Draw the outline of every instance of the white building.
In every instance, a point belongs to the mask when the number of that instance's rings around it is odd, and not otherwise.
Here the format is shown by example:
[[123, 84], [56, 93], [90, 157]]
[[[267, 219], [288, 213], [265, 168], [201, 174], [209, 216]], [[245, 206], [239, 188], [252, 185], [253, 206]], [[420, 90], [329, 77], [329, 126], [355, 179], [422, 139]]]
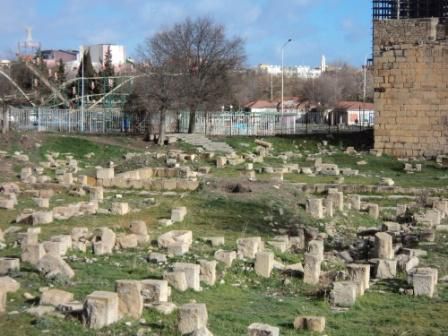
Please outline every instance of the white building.
[[118, 67], [126, 63], [126, 58], [125, 47], [121, 45], [107, 44], [96, 44], [98, 45], [82, 46], [80, 48], [80, 52], [78, 55], [78, 62], [80, 62], [84, 54], [88, 50], [90, 54], [92, 62], [92, 65], [96, 68], [104, 66], [104, 63], [108, 50], [110, 50], [112, 55], [112, 63], [114, 67]]
[[[325, 56], [322, 56], [321, 61], [320, 67], [314, 68], [307, 66], [302, 65], [298, 66], [289, 66], [284, 68], [284, 75], [287, 77], [296, 77], [306, 79], [317, 78], [321, 76], [321, 74], [327, 70], [326, 60]], [[281, 65], [276, 65], [262, 64], [257, 67], [260, 72], [275, 76], [281, 75], [282, 71]]]

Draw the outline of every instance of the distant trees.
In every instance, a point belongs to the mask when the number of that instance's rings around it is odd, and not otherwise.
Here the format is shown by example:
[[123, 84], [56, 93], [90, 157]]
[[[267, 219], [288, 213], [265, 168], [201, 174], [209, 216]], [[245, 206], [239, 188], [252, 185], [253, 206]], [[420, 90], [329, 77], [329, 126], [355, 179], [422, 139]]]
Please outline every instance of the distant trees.
[[[364, 75], [362, 70], [354, 68], [346, 64], [343, 64], [339, 66], [334, 66], [334, 70], [325, 73], [319, 78], [307, 80], [303, 86], [302, 95], [308, 99], [320, 104], [321, 106], [328, 107], [332, 107], [339, 101], [343, 100], [362, 101], [363, 99], [363, 95]], [[369, 70], [367, 72], [366, 101], [373, 101], [373, 95], [372, 76]]]
[[57, 68], [56, 73], [56, 82], [59, 84], [61, 84], [65, 82], [66, 80], [65, 65], [62, 59], [59, 59]]
[[[77, 75], [78, 78], [83, 78], [84, 86], [84, 93], [87, 95], [98, 93], [98, 84], [96, 80], [91, 78], [98, 76], [92, 63], [90, 52], [89, 50], [85, 51], [81, 60]], [[78, 88], [79, 90], [82, 88]], [[82, 86], [82, 81], [81, 84]]]
[[[295, 77], [285, 77], [284, 94], [285, 97], [300, 97], [319, 104], [323, 108], [328, 107], [332, 108], [336, 102], [343, 100], [363, 101], [363, 87], [364, 75], [362, 69], [352, 67], [344, 63], [332, 65], [332, 70], [324, 73], [318, 78], [310, 79], [306, 79]], [[279, 100], [281, 96], [281, 77], [259, 72], [255, 70], [248, 70], [243, 73], [239, 74], [233, 84], [234, 97], [241, 105], [254, 100]], [[372, 74], [370, 70], [367, 71], [366, 101], [370, 102], [373, 101], [373, 83]]]
[[114, 65], [113, 67], [112, 58], [112, 53], [110, 48], [109, 46], [105, 54], [105, 58], [103, 63], [103, 69], [101, 73], [101, 76], [106, 77], [113, 77], [115, 74]]
[[115, 70], [112, 61], [112, 53], [110, 48], [109, 46], [105, 54], [105, 58], [103, 63], [103, 67], [99, 74], [101, 76], [99, 77], [104, 77], [102, 85], [103, 85], [104, 93], [108, 92], [112, 89], [113, 85], [113, 79], [108, 78], [115, 76]]

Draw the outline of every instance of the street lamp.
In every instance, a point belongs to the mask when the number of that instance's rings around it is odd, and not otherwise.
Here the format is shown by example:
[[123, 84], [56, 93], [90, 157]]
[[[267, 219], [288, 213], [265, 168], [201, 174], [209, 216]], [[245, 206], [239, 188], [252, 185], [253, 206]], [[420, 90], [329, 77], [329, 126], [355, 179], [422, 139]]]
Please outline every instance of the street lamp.
[[285, 42], [281, 49], [281, 59], [282, 63], [281, 76], [281, 112], [283, 116], [284, 110], [284, 51], [285, 47], [293, 40], [290, 38]]

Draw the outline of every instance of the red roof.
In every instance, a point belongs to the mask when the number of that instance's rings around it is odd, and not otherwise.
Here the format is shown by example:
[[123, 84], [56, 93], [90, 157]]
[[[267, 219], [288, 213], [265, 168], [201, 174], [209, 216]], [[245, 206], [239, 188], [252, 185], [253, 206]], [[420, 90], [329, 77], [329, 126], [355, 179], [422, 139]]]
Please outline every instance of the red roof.
[[336, 104], [336, 108], [348, 110], [374, 110], [374, 104], [372, 103], [366, 103], [355, 101], [341, 101]]
[[277, 102], [274, 102], [266, 100], [255, 100], [257, 101], [253, 101], [245, 105], [245, 108], [267, 108], [265, 109], [269, 108], [276, 109], [277, 107]]

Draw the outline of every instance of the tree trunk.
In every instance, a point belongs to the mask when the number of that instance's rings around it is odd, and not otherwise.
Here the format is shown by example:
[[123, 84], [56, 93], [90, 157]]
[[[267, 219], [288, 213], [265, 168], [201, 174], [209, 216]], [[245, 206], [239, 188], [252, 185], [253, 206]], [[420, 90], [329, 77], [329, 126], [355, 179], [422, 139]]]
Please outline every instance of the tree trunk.
[[188, 133], [190, 134], [194, 133], [195, 129], [196, 117], [196, 109], [194, 108], [190, 108], [189, 125]]
[[6, 104], [3, 104], [2, 113], [2, 134], [6, 134], [9, 130], [9, 117], [8, 108]]
[[150, 140], [151, 128], [151, 117], [149, 113], [147, 112], [146, 111], [145, 122], [145, 126], [144, 141], [149, 142]]
[[159, 146], [164, 146], [165, 141], [166, 125], [166, 110], [163, 106], [160, 110], [160, 114], [159, 133], [159, 137], [158, 142]]

